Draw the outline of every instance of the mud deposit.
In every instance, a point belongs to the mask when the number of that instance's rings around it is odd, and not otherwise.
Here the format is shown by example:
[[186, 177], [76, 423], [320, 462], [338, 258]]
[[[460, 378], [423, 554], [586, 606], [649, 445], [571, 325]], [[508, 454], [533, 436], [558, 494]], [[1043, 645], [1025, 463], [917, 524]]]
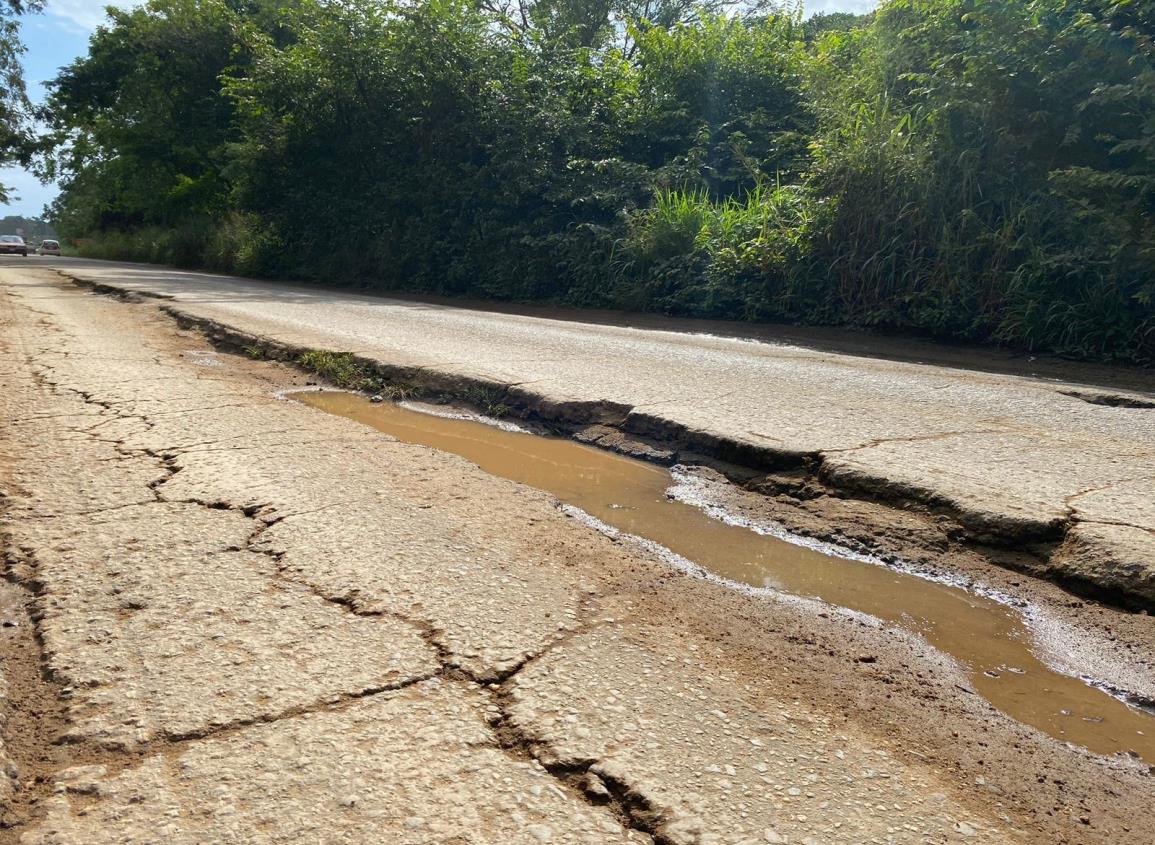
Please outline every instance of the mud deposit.
[[895, 571], [877, 563], [832, 555], [711, 518], [697, 507], [674, 499], [668, 492], [675, 481], [666, 469], [561, 438], [542, 437], [462, 419], [430, 415], [389, 403], [373, 404], [362, 396], [340, 392], [294, 393], [293, 398], [307, 405], [366, 424], [406, 442], [425, 445], [462, 456], [488, 472], [544, 490], [617, 530], [650, 540], [724, 578], [747, 585], [813, 598], [873, 616], [916, 632], [967, 667], [975, 689], [1000, 710], [1055, 737], [1101, 754], [1130, 753], [1155, 762], [1155, 718], [1077, 679], [1052, 670], [1033, 655], [1031, 635], [1016, 610], [964, 590]]

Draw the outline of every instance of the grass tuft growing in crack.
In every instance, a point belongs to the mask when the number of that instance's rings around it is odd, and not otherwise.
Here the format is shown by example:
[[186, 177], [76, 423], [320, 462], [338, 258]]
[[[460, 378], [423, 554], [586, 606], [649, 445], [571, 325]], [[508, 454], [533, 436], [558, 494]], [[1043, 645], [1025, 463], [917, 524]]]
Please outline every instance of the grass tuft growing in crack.
[[367, 368], [355, 362], [352, 355], [348, 353], [338, 353], [321, 350], [310, 350], [301, 354], [297, 359], [296, 364], [342, 388], [358, 390], [366, 390], [374, 387], [375, 377]]
[[297, 366], [310, 372], [341, 388], [371, 393], [391, 401], [400, 401], [417, 398], [422, 393], [416, 385], [385, 379], [374, 367], [358, 362], [351, 353], [341, 353], [322, 350], [308, 350], [298, 355], [294, 362]]
[[373, 388], [375, 394], [379, 396], [384, 400], [397, 402], [415, 399], [421, 397], [421, 390], [413, 385], [408, 385], [397, 383], [384, 382], [379, 380], [379, 385]]
[[513, 412], [513, 408], [505, 402], [505, 391], [490, 387], [482, 386], [475, 386], [464, 389], [459, 396], [460, 400], [480, 410], [484, 415], [494, 418], [502, 418], [508, 416]]

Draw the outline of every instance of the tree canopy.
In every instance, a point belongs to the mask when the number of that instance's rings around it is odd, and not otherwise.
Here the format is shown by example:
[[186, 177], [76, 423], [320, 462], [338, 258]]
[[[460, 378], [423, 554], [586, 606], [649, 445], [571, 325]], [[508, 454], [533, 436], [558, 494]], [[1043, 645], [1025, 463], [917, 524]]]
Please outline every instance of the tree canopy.
[[[0, 165], [22, 164], [28, 165], [37, 148], [37, 140], [33, 130], [32, 114], [33, 108], [27, 95], [21, 59], [25, 49], [20, 37], [19, 16], [40, 11], [42, 7], [40, 0], [0, 0]], [[9, 189], [0, 184], [0, 203], [9, 200]]]

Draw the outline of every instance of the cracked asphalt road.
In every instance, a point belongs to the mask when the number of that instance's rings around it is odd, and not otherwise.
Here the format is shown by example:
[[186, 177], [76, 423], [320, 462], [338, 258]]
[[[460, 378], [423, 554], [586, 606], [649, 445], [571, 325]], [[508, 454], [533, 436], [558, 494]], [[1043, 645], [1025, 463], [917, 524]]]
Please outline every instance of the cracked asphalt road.
[[[131, 305], [83, 292], [48, 271], [0, 268], [0, 481], [6, 574], [25, 594], [41, 655], [24, 663], [5, 650], [5, 794], [11, 806], [0, 841], [39, 843], [666, 843], [673, 845], [1080, 842], [1149, 841], [1151, 776], [1146, 767], [1075, 751], [999, 714], [968, 691], [963, 672], [911, 635], [804, 601], [773, 603], [682, 576], [637, 548], [614, 542], [566, 515], [550, 496], [491, 476], [460, 460], [273, 397], [301, 377], [284, 367], [213, 354], [198, 335], [180, 331], [151, 305]], [[37, 731], [15, 732], [14, 706], [41, 720]]]
[[881, 491], [948, 509], [974, 534], [1021, 540], [1066, 537], [1067, 546], [1056, 576], [1107, 583], [1155, 606], [1155, 379], [1146, 379], [1137, 408], [1095, 404], [1113, 392], [1044, 380], [883, 360], [718, 337], [551, 320], [129, 264], [60, 259], [51, 263], [80, 280], [171, 299], [181, 313], [219, 322], [243, 332], [309, 348], [354, 352], [372, 360], [515, 387], [527, 404], [554, 407], [574, 402], [610, 403], [628, 414], [624, 425], [640, 430], [674, 427], [795, 460], [808, 455], [821, 461], [823, 478], [844, 488]]

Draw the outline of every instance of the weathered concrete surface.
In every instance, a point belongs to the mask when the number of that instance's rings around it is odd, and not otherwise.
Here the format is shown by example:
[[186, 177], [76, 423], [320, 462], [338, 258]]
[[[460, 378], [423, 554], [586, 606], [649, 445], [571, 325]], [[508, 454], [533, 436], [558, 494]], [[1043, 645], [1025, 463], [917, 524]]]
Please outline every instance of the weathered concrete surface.
[[[1112, 522], [1155, 531], [1148, 503], [1155, 500], [1155, 412], [1148, 407], [1110, 407], [1062, 392], [1078, 392], [1092, 399], [1098, 392], [1040, 380], [818, 352], [804, 348], [713, 337], [566, 322], [385, 299], [151, 267], [63, 259], [51, 263], [80, 280], [171, 298], [176, 310], [289, 344], [356, 353], [388, 364], [515, 386], [528, 403], [551, 409], [569, 402], [608, 403], [627, 412], [626, 427], [696, 432], [772, 454], [821, 457], [825, 477], [841, 485], [928, 501], [952, 511], [977, 538], [1057, 538], [1071, 521], [1083, 518], [1070, 502], [1088, 490], [1107, 490], [1126, 483], [1137, 496], [1116, 502]], [[1095, 532], [1083, 547], [1106, 567], [1128, 560], [1132, 547], [1106, 532]]]
[[66, 736], [126, 749], [157, 738], [197, 735], [228, 725], [270, 718], [323, 701], [391, 688], [433, 675], [439, 667], [435, 652], [411, 626], [397, 620], [360, 618], [296, 585], [278, 578], [274, 560], [243, 548], [252, 529], [242, 514], [193, 505], [157, 502], [84, 516], [31, 521], [19, 530], [21, 542], [36, 550], [37, 577], [49, 587], [39, 619], [51, 671], [75, 687], [70, 700], [71, 724]]
[[[117, 776], [109, 777], [99, 768], [64, 774], [43, 825], [24, 840], [29, 845], [156, 843], [176, 845], [250, 843], [445, 843], [616, 845], [646, 842], [649, 837], [623, 829], [613, 816], [562, 789], [539, 764], [510, 757], [495, 747], [494, 737], [486, 723], [487, 697], [474, 686], [435, 681], [362, 700], [342, 709], [310, 714], [195, 744], [182, 752], [152, 756]], [[94, 802], [83, 815], [74, 812], [76, 803]]]
[[[181, 351], [181, 340], [144, 332], [125, 306], [22, 275], [24, 292], [0, 298], [5, 334], [0, 396], [0, 471], [4, 494], [3, 534], [10, 573], [33, 588], [44, 669], [56, 680], [64, 717], [50, 732], [67, 743], [50, 756], [24, 742], [3, 782], [6, 793], [34, 791], [33, 775], [60, 784], [56, 799], [29, 803], [24, 842], [527, 842], [619, 843], [649, 841], [550, 776], [526, 755], [505, 752], [487, 724], [496, 718], [490, 695], [463, 681], [420, 683], [461, 663], [484, 677], [524, 657], [572, 623], [580, 593], [558, 574], [556, 585], [531, 559], [497, 560], [488, 546], [471, 582], [460, 570], [471, 561], [471, 530], [487, 523], [477, 505], [459, 526], [451, 514], [413, 523], [425, 494], [407, 508], [408, 473], [442, 471], [445, 457], [367, 436], [354, 425], [330, 433], [328, 421], [298, 406], [276, 401], [263, 384], [242, 388], [205, 349]], [[403, 578], [388, 579], [390, 563], [426, 569], [410, 576], [414, 617], [349, 607], [340, 597], [314, 590], [261, 539], [270, 526], [330, 505], [347, 519], [386, 520], [380, 547], [350, 548], [394, 590]], [[341, 548], [314, 548], [318, 563], [341, 561]], [[467, 483], [440, 493], [449, 498], [486, 478], [466, 472]], [[547, 501], [535, 505], [560, 520]], [[471, 599], [489, 589], [489, 604]], [[45, 770], [45, 755], [63, 762]]]
[[[566, 643], [516, 677], [511, 687], [511, 719], [545, 748], [551, 762], [585, 767], [604, 782], [629, 786], [646, 804], [644, 811], [669, 845], [732, 845], [794, 842], [854, 845], [897, 838], [926, 843], [948, 836], [974, 842], [1002, 842], [1008, 832], [987, 828], [982, 821], [953, 818], [947, 798], [904, 770], [887, 752], [856, 747], [830, 721], [799, 702], [755, 700], [752, 686], [738, 674], [709, 676], [701, 672], [701, 645], [669, 632], [623, 622], [620, 626], [595, 629]], [[895, 808], [901, 808], [902, 823], [894, 819]]]
[[[530, 525], [525, 533], [507, 530], [514, 518], [507, 498], [491, 496], [485, 509], [469, 493], [483, 493], [475, 484], [465, 483], [448, 502], [431, 488], [422, 502], [422, 486], [433, 487], [433, 477], [415, 479], [416, 504], [397, 495], [344, 508], [290, 516], [263, 535], [263, 547], [279, 553], [284, 571], [326, 595], [343, 597], [362, 611], [425, 619], [450, 663], [480, 680], [496, 680], [577, 626], [583, 598], [589, 593], [565, 566], [565, 552], [548, 534], [551, 524]], [[454, 516], [467, 508], [473, 512], [458, 520]], [[540, 511], [548, 511], [549, 503], [541, 502]]]
[[[463, 460], [390, 440], [367, 429], [271, 397], [297, 377], [285, 369], [218, 356], [149, 307], [121, 304], [24, 269], [0, 271], [0, 482], [8, 574], [30, 590], [45, 668], [55, 685], [62, 745], [14, 737], [9, 787], [25, 797], [26, 815], [0, 841], [51, 842], [645, 842], [648, 830], [664, 842], [723, 843], [754, 842], [1111, 842], [1151, 836], [1150, 776], [1137, 764], [1082, 755], [995, 712], [966, 690], [965, 674], [912, 636], [804, 602], [771, 602], [682, 577], [633, 548], [612, 542], [564, 515], [548, 496], [485, 475]], [[5, 676], [42, 669], [4, 661]], [[58, 791], [38, 797], [37, 777]], [[602, 791], [584, 768], [604, 774]]]

